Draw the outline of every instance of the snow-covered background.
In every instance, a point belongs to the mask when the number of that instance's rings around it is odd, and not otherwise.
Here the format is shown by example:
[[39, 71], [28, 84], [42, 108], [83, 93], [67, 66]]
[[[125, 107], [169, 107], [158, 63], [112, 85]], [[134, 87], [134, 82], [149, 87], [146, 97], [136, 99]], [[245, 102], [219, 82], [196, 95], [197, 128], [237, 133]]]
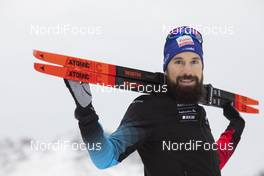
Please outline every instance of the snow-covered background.
[[[116, 176], [131, 175], [143, 175], [143, 168], [137, 155], [131, 156], [119, 166], [103, 171], [98, 171], [90, 162], [85, 151], [75, 151], [71, 150], [61, 151], [36, 152], [30, 148], [30, 141], [35, 140], [45, 142], [50, 142], [58, 140], [67, 140], [80, 141], [77, 123], [73, 117], [74, 103], [62, 80], [37, 73], [33, 69], [33, 61], [32, 50], [37, 49], [87, 58], [130, 67], [152, 71], [162, 71], [163, 47], [167, 31], [177, 26], [188, 25], [198, 28], [204, 37], [205, 83], [211, 83], [217, 87], [247, 95], [260, 100], [260, 115], [254, 115], [242, 114], [246, 121], [246, 127], [241, 142], [232, 158], [223, 170], [223, 175], [256, 176], [263, 170], [264, 143], [262, 136], [264, 124], [263, 109], [263, 90], [264, 60], [262, 55], [264, 36], [263, 12], [264, 0], [232, 0], [212, 1], [208, 0], [200, 1], [191, 0], [187, 1], [115, 0], [111, 1], [93, 0], [1, 0], [0, 5], [0, 59], [1, 63], [0, 98], [0, 176], [41, 175], [62, 175], [66, 176], [93, 175], [112, 175]], [[106, 131], [113, 132], [118, 125], [130, 102], [140, 94], [129, 92], [102, 93], [93, 87], [94, 106], [100, 117], [100, 121]], [[228, 123], [220, 109], [206, 107], [213, 134], [217, 139]]]
[[129, 158], [122, 163], [111, 169], [103, 170], [98, 170], [93, 164], [88, 157], [88, 152], [84, 149], [79, 149], [78, 151], [77, 145], [82, 143], [81, 139], [77, 136], [73, 136], [68, 134], [61, 138], [57, 138], [49, 142], [54, 146], [49, 148], [44, 146], [48, 143], [36, 141], [35, 139], [23, 138], [19, 140], [13, 141], [9, 139], [1, 140], [0, 145], [0, 176], [16, 176], [25, 175], [29, 176], [33, 175], [42, 176], [88, 176], [86, 175], [93, 176], [131, 176], [142, 175], [143, 171], [143, 168], [139, 161], [141, 161], [137, 153], [133, 153]]

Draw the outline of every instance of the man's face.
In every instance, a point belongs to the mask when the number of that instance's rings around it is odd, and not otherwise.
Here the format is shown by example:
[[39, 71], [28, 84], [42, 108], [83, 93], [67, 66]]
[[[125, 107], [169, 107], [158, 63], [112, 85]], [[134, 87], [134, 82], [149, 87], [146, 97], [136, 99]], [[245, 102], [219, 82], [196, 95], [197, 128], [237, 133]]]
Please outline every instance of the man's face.
[[197, 103], [200, 98], [202, 94], [203, 74], [203, 67], [202, 62], [199, 55], [195, 53], [191, 52], [184, 52], [174, 56], [172, 60], [169, 62], [166, 73], [167, 77], [168, 86], [169, 90], [176, 99], [181, 103]]

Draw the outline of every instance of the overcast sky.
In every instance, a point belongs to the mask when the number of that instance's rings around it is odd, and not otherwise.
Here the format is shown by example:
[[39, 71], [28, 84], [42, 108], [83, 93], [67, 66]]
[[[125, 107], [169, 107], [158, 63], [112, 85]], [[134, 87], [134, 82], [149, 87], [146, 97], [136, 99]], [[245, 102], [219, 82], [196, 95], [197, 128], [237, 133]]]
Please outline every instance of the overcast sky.
[[[111, 1], [93, 0], [23, 0], [0, 0], [0, 50], [1, 65], [0, 96], [1, 100], [0, 115], [0, 140], [9, 137], [15, 139], [26, 137], [42, 140], [50, 140], [57, 136], [69, 131], [78, 132], [77, 123], [73, 116], [74, 104], [72, 99], [62, 80], [57, 78], [44, 75], [33, 70], [33, 61], [32, 50], [36, 49], [92, 59], [124, 66], [153, 71], [162, 71], [163, 47], [168, 30], [179, 26], [186, 25], [197, 27], [204, 36], [205, 83], [211, 83], [216, 87], [246, 95], [260, 100], [260, 115], [254, 115], [242, 114], [246, 121], [246, 127], [239, 145], [235, 153], [223, 171], [223, 175], [234, 175], [247, 176], [255, 174], [263, 167], [264, 143], [261, 136], [264, 125], [263, 112], [263, 92], [264, 59], [262, 55], [264, 48], [263, 0], [209, 1], [187, 1], [115, 0]], [[103, 93], [95, 90], [93, 85], [93, 104], [100, 117], [100, 122], [106, 130], [113, 131], [118, 125], [131, 101], [140, 94], [129, 92]], [[226, 128], [228, 121], [224, 118], [220, 109], [206, 107], [207, 113], [213, 133], [216, 139]]]

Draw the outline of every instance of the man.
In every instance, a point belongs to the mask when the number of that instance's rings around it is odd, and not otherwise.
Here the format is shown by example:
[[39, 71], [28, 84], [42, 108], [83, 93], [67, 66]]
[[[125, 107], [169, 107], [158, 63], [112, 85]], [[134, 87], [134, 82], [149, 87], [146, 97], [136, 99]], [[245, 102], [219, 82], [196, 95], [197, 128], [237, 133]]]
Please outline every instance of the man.
[[227, 128], [216, 143], [215, 142], [211, 132], [204, 108], [197, 104], [203, 93], [202, 89], [203, 81], [203, 62], [202, 37], [200, 33], [194, 29], [185, 26], [172, 30], [166, 40], [164, 51], [164, 63], [163, 68], [169, 90], [165, 93], [158, 93], [147, 95], [142, 95], [137, 98], [131, 103], [120, 124], [116, 131], [109, 136], [105, 136], [102, 126], [98, 122], [98, 117], [92, 105], [90, 89], [89, 85], [72, 81], [64, 80], [71, 93], [76, 103], [75, 117], [79, 120], [79, 126], [84, 142], [90, 146], [88, 150], [91, 158], [95, 165], [101, 169], [107, 168], [115, 165], [119, 163], [131, 153], [137, 150], [142, 160], [144, 167], [145, 176], [221, 176], [220, 170], [231, 156], [235, 149], [240, 139], [244, 126], [244, 121], [239, 114], [230, 104], [226, 104], [223, 110], [223, 114], [230, 122]]

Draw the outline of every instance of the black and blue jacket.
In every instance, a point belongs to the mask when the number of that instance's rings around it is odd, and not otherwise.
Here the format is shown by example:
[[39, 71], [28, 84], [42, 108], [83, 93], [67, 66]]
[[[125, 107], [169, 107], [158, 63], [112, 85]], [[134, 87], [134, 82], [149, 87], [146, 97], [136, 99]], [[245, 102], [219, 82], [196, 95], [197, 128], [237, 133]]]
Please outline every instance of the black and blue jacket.
[[[233, 153], [240, 139], [241, 134], [244, 128], [244, 121], [242, 118], [231, 120], [225, 132], [221, 134], [219, 140], [215, 142], [203, 107], [197, 104], [189, 104], [187, 105], [179, 104], [167, 94], [152, 94], [150, 95], [142, 95], [137, 98], [131, 103], [118, 128], [111, 135], [107, 136], [99, 123], [97, 114], [93, 111], [86, 113], [75, 111], [75, 115], [77, 119], [87, 119], [85, 120], [79, 120], [79, 126], [84, 142], [89, 146], [93, 145], [98, 146], [88, 151], [93, 162], [99, 169], [104, 169], [118, 164], [130, 154], [136, 150], [139, 154], [143, 162], [145, 176], [221, 176], [220, 171]], [[199, 147], [195, 146], [190, 150], [190, 146], [195, 145], [198, 140]], [[210, 145], [211, 149], [207, 150]]]

